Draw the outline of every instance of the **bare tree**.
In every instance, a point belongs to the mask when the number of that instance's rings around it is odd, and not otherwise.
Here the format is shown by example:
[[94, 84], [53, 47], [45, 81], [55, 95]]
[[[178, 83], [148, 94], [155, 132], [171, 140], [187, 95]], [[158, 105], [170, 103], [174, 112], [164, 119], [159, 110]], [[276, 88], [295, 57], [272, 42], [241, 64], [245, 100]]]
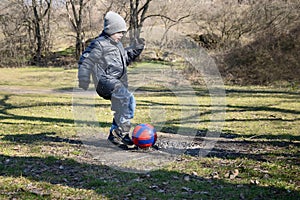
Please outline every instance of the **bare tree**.
[[34, 57], [37, 65], [41, 64], [42, 54], [42, 53], [45, 48], [49, 37], [50, 29], [51, 10], [52, 0], [42, 0], [36, 1], [38, 0], [32, 0], [32, 4], [31, 6], [33, 13], [33, 17], [32, 21], [34, 33], [34, 38], [36, 46], [35, 51], [35, 55]]
[[139, 38], [140, 36], [140, 32], [147, 17], [146, 18], [146, 14], [149, 8], [149, 4], [150, 4], [152, 0], [147, 0], [143, 3], [139, 0], [130, 0], [130, 16], [129, 25], [130, 23], [129, 30], [130, 31], [129, 34], [130, 39], [132, 42], [134, 38]]
[[[111, 7], [120, 12], [125, 13], [125, 19], [129, 21], [129, 37], [131, 44], [137, 38], [139, 38], [142, 30], [145, 25], [147, 20], [150, 21], [150, 20], [157, 21], [162, 20], [165, 26], [167, 31], [172, 27], [181, 22], [181, 21], [189, 16], [189, 12], [184, 12], [189, 10], [188, 8], [183, 12], [177, 12], [175, 15], [171, 13], [175, 13], [170, 10], [171, 6], [170, 5], [175, 2], [160, 0], [132, 0], [128, 1], [124, 0], [116, 0], [112, 2], [115, 4]], [[168, 9], [166, 9], [166, 6], [162, 6], [156, 7], [159, 5], [169, 5]]]
[[[23, 15], [24, 12], [17, 12], [23, 9], [23, 4], [19, 1], [10, 1], [12, 2], [5, 1], [1, 1], [0, 20], [0, 29], [3, 36], [1, 39], [0, 50], [2, 59], [0, 61], [0, 66], [22, 66], [25, 62], [20, 58], [27, 54], [23, 51], [28, 48], [24, 45], [19, 45], [20, 43], [24, 44], [24, 43], [28, 42], [26, 35], [21, 34], [21, 32], [27, 32], [22, 25], [24, 16]], [[14, 15], [10, 14], [14, 12]]]
[[67, 0], [66, 3], [66, 8], [68, 12], [69, 19], [71, 23], [73, 29], [76, 33], [76, 37], [75, 56], [77, 60], [84, 48], [84, 37], [83, 22], [83, 18], [84, 14], [83, 11], [87, 4], [90, 0], [77, 0], [79, 1], [73, 0]]
[[168, 43], [169, 38], [166, 36], [168, 36], [168, 32], [174, 27], [182, 23], [184, 23], [189, 22], [191, 15], [191, 9], [193, 2], [181, 2], [174, 0], [170, 0], [168, 1], [158, 1], [159, 5], [158, 6], [157, 4], [155, 8], [159, 8], [159, 14], [154, 14], [154, 13], [148, 16], [151, 17], [157, 17], [163, 24], [164, 28], [164, 32], [161, 43], [161, 47], [166, 43]]
[[0, 23], [1, 21], [1, 27], [4, 37], [3, 41], [4, 45], [1, 46], [5, 48], [3, 55], [7, 54], [7, 59], [8, 63], [12, 64], [14, 63], [18, 65], [21, 63], [25, 62], [26, 59], [31, 58], [34, 64], [41, 65], [42, 63], [42, 58], [43, 54], [47, 54], [50, 49], [50, 32], [51, 8], [52, 0], [34, 0], [30, 1], [20, 0], [14, 0], [12, 1], [8, 1], [4, 3], [3, 14], [2, 12]]
[[[294, 21], [298, 14], [294, 13], [296, 11], [291, 7], [296, 6], [296, 3], [292, 4], [291, 3], [287, 4], [280, 0], [270, 2], [266, 1], [262, 2], [258, 1], [257, 2], [245, 5], [240, 5], [239, 2], [221, 2], [210, 7], [209, 12], [204, 12], [196, 18], [194, 18], [195, 23], [197, 23], [202, 33], [219, 36], [220, 40], [218, 44], [218, 48], [223, 49], [229, 49], [240, 45], [244, 38], [254, 38], [260, 34], [269, 33], [282, 30], [287, 28], [286, 26], [290, 24]], [[247, 3], [244, 0], [243, 3]]]

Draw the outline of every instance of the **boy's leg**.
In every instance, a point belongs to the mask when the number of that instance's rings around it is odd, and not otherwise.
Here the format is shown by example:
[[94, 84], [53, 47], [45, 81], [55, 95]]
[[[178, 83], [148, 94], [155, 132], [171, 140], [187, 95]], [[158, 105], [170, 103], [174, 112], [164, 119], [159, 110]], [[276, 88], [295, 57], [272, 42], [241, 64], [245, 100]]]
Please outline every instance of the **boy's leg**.
[[113, 130], [118, 128], [117, 122], [116, 124], [114, 117], [113, 120], [110, 130], [110, 134], [111, 134]]
[[114, 110], [114, 121], [118, 128], [114, 130], [116, 131], [115, 132], [118, 136], [122, 137], [122, 141], [127, 144], [132, 145], [133, 143], [130, 138], [129, 134], [131, 126], [130, 120], [134, 117], [135, 104], [135, 100], [133, 95], [128, 91], [128, 89], [123, 86], [121, 86], [116, 89], [112, 95], [111, 102], [111, 108], [113, 112]]

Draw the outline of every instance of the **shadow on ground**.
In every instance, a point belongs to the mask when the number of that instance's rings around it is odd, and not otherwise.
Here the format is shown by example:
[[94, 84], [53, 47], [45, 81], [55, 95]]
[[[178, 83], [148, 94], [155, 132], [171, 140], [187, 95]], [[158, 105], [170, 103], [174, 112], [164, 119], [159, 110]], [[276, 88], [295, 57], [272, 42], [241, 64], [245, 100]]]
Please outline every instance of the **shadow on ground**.
[[[67, 186], [72, 188], [94, 190], [97, 194], [114, 199], [182, 199], [239, 199], [268, 199], [296, 199], [300, 197], [299, 192], [285, 190], [278, 188], [246, 184], [241, 185], [226, 183], [226, 180], [219, 180], [201, 177], [194, 175], [189, 175], [187, 180], [187, 175], [182, 173], [172, 171], [160, 170], [154, 171], [148, 174], [140, 174], [120, 172], [103, 165], [82, 163], [71, 159], [58, 159], [54, 157], [47, 157], [43, 158], [37, 157], [21, 157], [0, 155], [1, 170], [0, 175], [3, 177], [25, 178], [37, 182], [45, 182], [52, 185]], [[15, 191], [6, 191], [2, 188], [1, 194], [6, 198], [16, 198], [28, 195], [43, 197], [56, 198], [47, 188], [33, 188], [29, 185], [19, 185], [15, 187]]]
[[[106, 165], [91, 159], [87, 162], [79, 159], [60, 158], [52, 156], [38, 157], [28, 156], [9, 156], [0, 154], [0, 176], [4, 177], [25, 178], [35, 182], [43, 182], [51, 185], [66, 186], [76, 189], [85, 189], [93, 191], [100, 196], [115, 199], [139, 199], [143, 198], [152, 199], [299, 199], [300, 193], [296, 191], [291, 191], [280, 188], [262, 186], [258, 184], [251, 184], [239, 183], [238, 178], [236, 183], [230, 183], [228, 178], [213, 178], [209, 174], [205, 177], [168, 170], [154, 170], [148, 173], [131, 173], [117, 170]], [[243, 158], [255, 160], [261, 162], [271, 162], [277, 157], [284, 157], [283, 161], [288, 163], [297, 165], [299, 154], [281, 153], [276, 154], [265, 151], [260, 151], [255, 141], [234, 141], [230, 138], [224, 138], [213, 148], [208, 157], [218, 157], [224, 159], [232, 159]], [[47, 133], [2, 135], [2, 140], [16, 145], [21, 144], [41, 144], [55, 146], [55, 143], [67, 143], [71, 145], [82, 145], [80, 140], [57, 137], [55, 132], [45, 132]], [[18, 184], [13, 191], [6, 191], [0, 187], [1, 195], [5, 198], [17, 198], [25, 195], [42, 197], [51, 199], [52, 198], [58, 198], [48, 190], [49, 186], [34, 188], [28, 185]], [[299, 147], [299, 143], [295, 142], [274, 142], [266, 141], [265, 143], [260, 141], [258, 145], [268, 145], [270, 151], [270, 147], [278, 147], [287, 148], [292, 145]], [[201, 157], [197, 167], [207, 167], [205, 162], [201, 162]], [[183, 159], [175, 162], [189, 162]], [[240, 146], [244, 146], [242, 150]]]

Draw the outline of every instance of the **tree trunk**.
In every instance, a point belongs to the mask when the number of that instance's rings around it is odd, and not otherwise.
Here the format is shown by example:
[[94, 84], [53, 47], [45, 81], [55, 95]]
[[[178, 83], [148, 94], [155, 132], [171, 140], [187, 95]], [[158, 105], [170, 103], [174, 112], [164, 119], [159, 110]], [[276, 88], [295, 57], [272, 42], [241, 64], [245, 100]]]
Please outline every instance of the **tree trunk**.
[[[66, 7], [69, 17], [69, 19], [75, 32], [76, 32], [76, 37], [75, 52], [75, 56], [78, 60], [81, 54], [84, 49], [83, 38], [84, 37], [82, 28], [82, 24], [83, 10], [86, 5], [90, 0], [86, 0], [84, 3], [84, 0], [75, 1], [73, 0], [68, 0], [70, 1], [66, 1]], [[71, 5], [72, 11], [69, 10], [69, 4]], [[76, 6], [76, 2], [79, 6], [77, 9]]]
[[[34, 39], [35, 43], [36, 41], [35, 54], [33, 58], [34, 62], [34, 64], [39, 65], [43, 64], [42, 63], [42, 57], [43, 51], [48, 39], [48, 34], [50, 30], [46, 30], [43, 36], [42, 32], [43, 20], [43, 19], [46, 15], [50, 13], [52, 0], [50, 0], [46, 1], [47, 6], [45, 10], [43, 12], [43, 2], [44, 1], [40, 0], [38, 4], [36, 0], [32, 0], [32, 6], [34, 17], [33, 22], [35, 31], [34, 29], [35, 36], [34, 34]], [[47, 28], [51, 29], [48, 23]], [[49, 23], [49, 20], [46, 22]], [[47, 17], [50, 18], [50, 16]]]
[[42, 40], [40, 24], [40, 17], [38, 13], [38, 7], [36, 1], [37, 0], [32, 0], [32, 3], [34, 15], [34, 22], [35, 32], [36, 48], [36, 52], [34, 58], [35, 62], [38, 64], [42, 63], [41, 62], [42, 50]]
[[140, 32], [142, 28], [146, 17], [145, 14], [147, 13], [149, 5], [152, 0], [148, 0], [142, 5], [140, 4], [140, 0], [130, 0], [130, 12], [129, 31], [129, 35], [131, 43], [135, 41], [135, 39], [139, 38], [140, 36]]

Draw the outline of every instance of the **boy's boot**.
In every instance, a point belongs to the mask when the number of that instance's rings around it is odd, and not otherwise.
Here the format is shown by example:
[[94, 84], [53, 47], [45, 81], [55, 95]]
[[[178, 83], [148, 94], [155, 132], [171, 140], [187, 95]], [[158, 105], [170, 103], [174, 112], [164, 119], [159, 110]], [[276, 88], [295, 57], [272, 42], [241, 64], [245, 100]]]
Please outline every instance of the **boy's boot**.
[[114, 129], [112, 132], [112, 135], [114, 138], [115, 143], [122, 144], [124, 144], [130, 146], [134, 145], [134, 144], [130, 138], [129, 133], [127, 132], [122, 132], [122, 129], [121, 131], [119, 127], [118, 129]]
[[113, 132], [115, 132], [114, 130], [118, 129], [118, 125], [116, 123], [114, 119], [112, 125], [110, 129], [110, 133], [108, 137], [108, 140], [112, 143], [116, 145], [121, 145], [123, 144], [121, 140], [119, 135]]
[[115, 129], [109, 134], [108, 139], [111, 143], [112, 143], [116, 145], [122, 145], [123, 143], [120, 137], [116, 135], [118, 134], [114, 133], [115, 131]]
[[121, 126], [116, 129], [112, 130], [112, 135], [116, 137], [120, 141], [124, 144], [127, 145], [131, 146], [134, 145], [134, 144], [131, 139], [129, 135], [130, 130], [131, 126], [130, 127], [130, 122], [128, 122], [121, 125]]

